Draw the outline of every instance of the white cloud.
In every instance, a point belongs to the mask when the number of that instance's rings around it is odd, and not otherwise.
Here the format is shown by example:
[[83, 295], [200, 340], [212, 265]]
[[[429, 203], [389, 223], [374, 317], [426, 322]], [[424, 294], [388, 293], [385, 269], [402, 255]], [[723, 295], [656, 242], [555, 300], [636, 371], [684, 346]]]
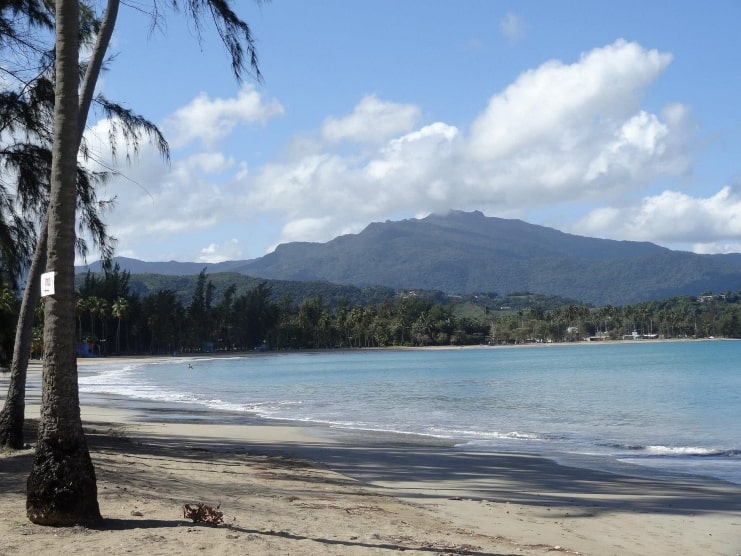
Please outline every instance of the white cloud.
[[266, 165], [251, 185], [247, 200], [247, 205], [284, 213], [286, 223], [279, 241], [324, 241], [342, 233], [359, 231], [368, 221], [395, 212], [400, 206], [404, 211], [418, 204], [437, 210], [447, 207], [453, 195], [450, 180], [441, 179], [441, 172], [447, 171], [458, 132], [454, 127], [441, 123], [435, 123], [390, 141], [371, 158], [358, 160], [327, 153], [318, 153], [289, 163]]
[[[445, 122], [423, 122], [420, 108], [366, 95], [349, 114], [329, 116], [317, 131], [305, 133], [282, 158], [246, 172], [246, 162], [204, 149], [165, 167], [151, 148], [142, 149], [142, 163], [126, 171], [133, 182], [121, 182], [110, 188], [121, 200], [111, 227], [124, 249], [152, 238], [199, 234], [199, 247], [212, 241], [216, 228], [228, 221], [246, 231], [255, 218], [278, 219], [279, 235], [267, 241], [326, 241], [342, 233], [357, 232], [371, 221], [451, 209], [477, 209], [502, 216], [526, 218], [531, 211], [585, 203], [606, 205], [582, 220], [574, 231], [615, 238], [705, 242], [701, 245], [731, 245], [740, 234], [731, 223], [741, 208], [732, 189], [704, 200], [668, 191], [631, 208], [625, 203], [664, 177], [682, 177], [691, 170], [689, 109], [674, 103], [655, 113], [642, 106], [642, 97], [672, 60], [670, 55], [621, 40], [589, 52], [570, 64], [553, 60], [520, 75], [511, 85], [482, 103], [482, 111], [467, 130]], [[204, 96], [178, 111], [167, 121], [180, 131], [179, 144], [201, 138], [205, 147], [235, 131], [228, 118], [248, 123], [281, 113], [276, 100], [271, 110], [261, 99], [244, 100], [256, 94], [248, 86], [235, 98], [210, 101]], [[231, 244], [216, 243], [180, 259], [209, 261], [226, 255]], [[683, 236], [678, 235], [675, 217], [692, 223]], [[237, 237], [231, 232], [217, 237]]]
[[[171, 165], [164, 163], [153, 145], [143, 141], [137, 157], [132, 157], [130, 165], [124, 156], [111, 157], [110, 146], [114, 141], [122, 152], [126, 143], [118, 125], [111, 128], [108, 120], [101, 120], [86, 130], [86, 139], [94, 160], [87, 163], [97, 170], [111, 168], [122, 175], [100, 191], [99, 198], [116, 197], [116, 209], [106, 218], [110, 234], [118, 238], [123, 249], [135, 256], [137, 249], [148, 250], [155, 243], [165, 243], [186, 234], [208, 233], [224, 222], [240, 218], [243, 194], [239, 182], [249, 178], [245, 163], [211, 148], [220, 140], [233, 133], [238, 125], [266, 121], [284, 110], [277, 101], [264, 101], [251, 86], [245, 85], [234, 98], [212, 100], [202, 94], [168, 118], [163, 126], [173, 152]], [[189, 260], [213, 259], [236, 252], [236, 246], [224, 242], [212, 253], [191, 248]], [[203, 149], [182, 155], [177, 150], [198, 139]]]
[[216, 263], [229, 260], [240, 260], [243, 256], [243, 250], [239, 241], [235, 237], [220, 244], [211, 243], [200, 251], [199, 261], [207, 263]]
[[509, 11], [500, 22], [499, 27], [503, 36], [511, 41], [516, 41], [520, 39], [524, 36], [526, 28], [525, 24], [521, 17]]
[[[98, 164], [95, 169], [108, 167], [120, 172], [121, 176], [99, 190], [99, 198], [116, 198], [114, 210], [105, 217], [110, 234], [118, 238], [121, 249], [134, 254], [137, 250], [134, 246], [146, 249], [152, 245], [178, 235], [213, 229], [224, 219], [234, 218], [235, 205], [233, 185], [228, 178], [243, 171], [243, 165], [221, 153], [199, 152], [183, 158], [174, 159], [171, 166], [162, 161], [154, 146], [148, 143], [141, 144], [139, 155], [127, 164], [119, 157], [113, 161], [108, 148], [108, 121], [102, 120], [86, 131], [86, 138]], [[116, 140], [122, 146], [124, 140], [120, 135]], [[226, 182], [220, 181], [224, 175], [228, 176]], [[194, 260], [198, 252], [194, 252], [190, 260]]]
[[365, 170], [369, 178], [375, 181], [392, 178], [404, 183], [412, 183], [422, 178], [433, 178], [428, 174], [431, 164], [436, 158], [449, 159], [451, 154], [450, 145], [458, 135], [458, 129], [443, 123], [437, 122], [396, 139], [391, 140], [379, 153], [377, 157], [369, 162]]
[[322, 127], [321, 134], [324, 139], [333, 143], [344, 141], [350, 141], [360, 143], [380, 143], [389, 138], [412, 129], [420, 117], [420, 109], [413, 105], [380, 101], [376, 96], [371, 95], [363, 98], [356, 106], [352, 114], [341, 118], [331, 117], [327, 118]]
[[331, 218], [327, 217], [311, 217], [307, 218], [299, 218], [291, 220], [283, 229], [283, 236], [295, 238], [293, 241], [311, 241], [315, 239], [325, 238], [329, 234], [334, 233], [334, 224]]
[[229, 182], [220, 181], [219, 174], [235, 167], [231, 162], [217, 155], [198, 154], [175, 163], [169, 168], [137, 178], [144, 188], [118, 187], [111, 189], [130, 209], [125, 220], [117, 221], [116, 230], [119, 235], [125, 230], [127, 235], [135, 235], [142, 238], [155, 234], [175, 234], [209, 229], [226, 219], [233, 219], [239, 207], [235, 204], [235, 192]]
[[512, 85], [490, 99], [487, 107], [472, 125], [467, 152], [466, 179], [471, 190], [480, 189], [483, 198], [487, 193], [498, 206], [519, 204], [522, 208], [594, 198], [615, 197], [627, 191], [645, 186], [662, 174], [681, 175], [689, 170], [687, 110], [680, 105], [669, 106], [660, 116], [641, 110], [640, 101], [646, 88], [655, 81], [671, 60], [671, 56], [620, 40], [582, 55], [579, 61], [569, 65], [556, 61], [551, 61], [521, 75]]
[[487, 107], [472, 126], [471, 139], [472, 154], [484, 160], [507, 155], [533, 145], [552, 150], [570, 150], [583, 145], [596, 135], [604, 141], [606, 136], [610, 137], [621, 124], [636, 113], [640, 96], [645, 88], [652, 83], [671, 61], [671, 56], [654, 50], [648, 51], [636, 44], [620, 40], [613, 44], [584, 54], [577, 63], [566, 65], [559, 61], [551, 61], [524, 73], [503, 92], [491, 98]]
[[[250, 201], [283, 213], [286, 224], [280, 241], [307, 239], [327, 240], [355, 224], [401, 212], [437, 211], [452, 208], [493, 209], [497, 214], [522, 215], [533, 209], [597, 199], [617, 199], [625, 193], [639, 190], [663, 175], [680, 176], [689, 170], [687, 108], [678, 104], [669, 106], [658, 115], [641, 108], [641, 97], [671, 61], [671, 56], [623, 40], [592, 50], [570, 65], [553, 60], [523, 74], [502, 92], [493, 96], [467, 133], [441, 121], [390, 138], [371, 154], [344, 156], [315, 144], [287, 163], [266, 165], [251, 184]], [[374, 97], [363, 98], [350, 116], [328, 119], [323, 129], [324, 137], [365, 142], [372, 107], [393, 106]], [[374, 138], [385, 136], [393, 129], [381, 126], [385, 130]]]
[[676, 191], [665, 191], [658, 195], [645, 197], [638, 203], [618, 208], [612, 207], [599, 208], [591, 212], [572, 227], [572, 231], [585, 235], [601, 237], [612, 237], [640, 241], [650, 241], [673, 245], [692, 245], [695, 252], [738, 252], [741, 244], [741, 192], [727, 185], [710, 197], [700, 198]]
[[244, 84], [235, 98], [225, 99], [211, 99], [203, 92], [187, 105], [179, 109], [163, 123], [163, 127], [172, 147], [178, 148], [197, 140], [201, 141], [207, 148], [213, 147], [221, 140], [230, 134], [237, 126], [255, 123], [266, 123], [269, 119], [283, 114], [284, 110], [281, 104], [276, 100], [265, 100], [250, 84]]

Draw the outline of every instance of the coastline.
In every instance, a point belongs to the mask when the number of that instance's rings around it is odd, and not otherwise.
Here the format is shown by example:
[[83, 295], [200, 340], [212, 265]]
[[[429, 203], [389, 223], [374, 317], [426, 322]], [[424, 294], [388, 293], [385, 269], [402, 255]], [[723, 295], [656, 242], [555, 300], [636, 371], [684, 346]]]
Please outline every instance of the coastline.
[[[32, 450], [0, 455], [0, 541], [6, 554], [77, 552], [84, 554], [108, 551], [155, 554], [170, 554], [198, 548], [217, 554], [375, 554], [402, 550], [412, 554], [549, 554], [555, 551], [573, 554], [741, 554], [741, 486], [686, 476], [643, 478], [565, 466], [530, 454], [461, 452], [442, 441], [401, 435], [339, 433], [317, 427], [241, 418], [238, 425], [209, 410], [168, 412], [164, 404], [131, 402], [125, 406], [99, 395], [94, 404], [82, 404], [82, 416], [98, 477], [99, 499], [106, 522], [102, 528], [59, 530], [34, 526], [25, 520], [25, 479], [30, 469]], [[182, 518], [182, 503], [220, 503], [227, 523], [215, 529], [193, 525]], [[173, 358], [84, 359], [81, 370], [93, 363], [142, 363]], [[30, 392], [27, 418], [38, 418], [37, 393]]]

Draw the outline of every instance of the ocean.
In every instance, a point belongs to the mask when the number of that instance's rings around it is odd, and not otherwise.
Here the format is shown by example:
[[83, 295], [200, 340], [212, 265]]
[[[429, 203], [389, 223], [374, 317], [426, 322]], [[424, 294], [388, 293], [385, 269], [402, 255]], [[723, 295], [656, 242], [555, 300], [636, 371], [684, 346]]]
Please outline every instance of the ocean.
[[199, 407], [216, 420], [225, 416], [283, 420], [311, 424], [359, 435], [367, 433], [402, 433], [449, 441], [457, 450], [529, 452], [568, 464], [630, 474], [681, 473], [711, 477], [741, 484], [741, 341], [712, 340], [679, 342], [627, 342], [523, 347], [493, 347], [435, 350], [372, 350], [250, 354], [242, 357], [175, 358], [162, 362], [124, 365], [108, 359], [80, 373], [81, 400], [105, 394], [170, 408], [170, 416]]

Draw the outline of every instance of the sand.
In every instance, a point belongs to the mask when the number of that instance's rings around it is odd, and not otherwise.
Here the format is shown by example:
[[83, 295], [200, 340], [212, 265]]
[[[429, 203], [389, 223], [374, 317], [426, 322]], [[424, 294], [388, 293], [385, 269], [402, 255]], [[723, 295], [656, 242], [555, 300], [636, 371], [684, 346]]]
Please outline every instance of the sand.
[[[677, 475], [645, 478], [564, 466], [533, 455], [459, 452], [446, 444], [409, 436], [349, 435], [315, 428], [257, 421], [244, 424], [146, 410], [121, 409], [110, 403], [83, 407], [83, 420], [98, 480], [98, 498], [105, 521], [98, 527], [50, 528], [31, 524], [25, 516], [25, 483], [32, 461], [33, 449], [0, 454], [0, 554], [179, 554], [183, 553], [261, 555], [471, 554], [476, 555], [547, 554], [634, 555], [741, 555], [741, 485]], [[193, 523], [183, 517], [182, 506], [200, 502], [219, 507], [225, 522], [215, 527]], [[28, 406], [28, 440], [33, 442], [33, 428], [39, 406]]]

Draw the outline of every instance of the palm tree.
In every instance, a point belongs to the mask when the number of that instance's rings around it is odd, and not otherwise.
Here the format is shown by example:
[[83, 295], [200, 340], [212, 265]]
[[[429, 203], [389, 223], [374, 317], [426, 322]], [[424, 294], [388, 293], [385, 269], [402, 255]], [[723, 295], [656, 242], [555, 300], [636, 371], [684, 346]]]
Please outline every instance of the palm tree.
[[[87, 118], [85, 96], [82, 103], [78, 97], [79, 73], [79, 24], [80, 6], [77, 0], [55, 0], [56, 32], [54, 133], [50, 199], [48, 211], [47, 269], [56, 272], [55, 295], [48, 297], [45, 306], [44, 350], [45, 354], [42, 393], [42, 409], [33, 467], [27, 483], [27, 515], [33, 523], [64, 526], [100, 520], [95, 474], [83, 433], [80, 415], [74, 340], [75, 177], [81, 133]], [[251, 66], [257, 70], [257, 60], [249, 27], [232, 12], [229, 0], [187, 0], [188, 13], [198, 21], [199, 14], [206, 10], [212, 15], [220, 35], [231, 55], [233, 70], [238, 78], [246, 66], [244, 59], [246, 44]], [[105, 52], [115, 23], [119, 0], [109, 0], [97, 44], [93, 51], [93, 58]], [[93, 63], [86, 68], [83, 93], [96, 83], [101, 65]]]
[[[40, 276], [46, 266], [47, 234], [48, 216], [46, 210], [51, 170], [54, 108], [54, 85], [47, 57], [39, 46], [31, 50], [41, 52], [40, 71], [30, 83], [20, 82], [19, 91], [8, 90], [0, 94], [0, 127], [26, 137], [27, 142], [11, 145], [0, 152], [5, 167], [16, 175], [17, 198], [24, 213], [29, 212], [33, 221], [41, 220], [36, 246], [28, 271], [16, 328], [8, 395], [0, 414], [0, 445], [15, 449], [23, 447], [23, 427], [26, 372], [33, 338], [34, 311], [40, 297], [39, 286]], [[105, 176], [78, 169], [76, 180], [80, 221], [90, 232], [94, 243], [100, 248], [104, 262], [112, 256], [113, 245], [98, 214], [98, 209], [106, 204], [97, 201], [93, 186]], [[135, 148], [140, 136], [140, 131], [156, 139], [163, 156], [167, 158], [167, 144], [155, 126], [144, 119], [98, 96], [95, 103], [107, 114], [118, 116], [127, 137], [131, 138]], [[10, 3], [16, 11], [28, 10], [30, 20], [53, 30], [53, 14], [50, 9], [45, 15], [38, 11], [49, 7], [46, 2], [26, 0]], [[106, 25], [99, 26], [91, 11], [86, 8], [82, 21], [85, 38], [100, 30], [99, 36], [106, 36]], [[80, 97], [81, 113], [88, 111], [93, 95], [94, 83], [86, 82]], [[0, 32], [14, 37], [14, 30], [0, 10]], [[87, 245], [80, 237], [75, 243], [82, 257], [87, 253]], [[103, 52], [96, 52], [87, 68], [101, 64]], [[18, 242], [17, 248], [25, 253], [33, 251], [31, 244]], [[78, 126], [78, 139], [81, 139], [83, 126]], [[14, 229], [22, 230], [19, 224]], [[16, 74], [22, 76], [20, 69]]]
[[86, 299], [85, 307], [86, 307], [89, 314], [90, 322], [90, 337], [96, 337], [95, 330], [95, 316], [97, 313], [97, 307], [99, 303], [100, 297], [92, 296]]
[[48, 210], [47, 268], [55, 274], [55, 294], [46, 298], [44, 334], [44, 365], [42, 393], [42, 409], [33, 467], [27, 483], [27, 515], [32, 522], [47, 525], [64, 526], [100, 520], [95, 473], [84, 436], [80, 413], [75, 354], [74, 290], [75, 221], [79, 110], [79, 24], [80, 8], [78, 0], [56, 0], [56, 16], [55, 101], [50, 200]]
[[[79, 68], [80, 5], [77, 0], [56, 0], [55, 7], [56, 26], [53, 131], [49, 202], [32, 267], [40, 272], [43, 267], [42, 253], [46, 251], [46, 267], [55, 273], [55, 294], [46, 298], [44, 317], [44, 368], [42, 386], [42, 408], [33, 467], [27, 483], [27, 515], [32, 522], [45, 525], [65, 526], [100, 520], [95, 474], [81, 424], [77, 378], [74, 321], [74, 258], [76, 242], [75, 221], [78, 193], [77, 155], [98, 74], [112, 32], [119, 0], [111, 0], [98, 33], [97, 43], [86, 71], [81, 94], [78, 96]], [[28, 291], [36, 291], [38, 284], [29, 278]], [[18, 324], [19, 333], [28, 329]], [[30, 301], [35, 294], [28, 295]]]
[[[87, 307], [90, 314], [90, 333], [100, 339], [105, 338], [105, 332], [103, 329], [103, 320], [108, 310], [108, 302], [101, 297], [95, 295], [87, 299]], [[95, 318], [99, 316], [101, 323], [101, 327], [100, 336], [96, 336], [95, 331]]]
[[78, 341], [81, 344], [83, 339], [82, 316], [83, 313], [89, 311], [89, 302], [88, 298], [78, 297], [76, 303], [76, 308], [78, 319], [79, 334]]
[[116, 353], [120, 354], [120, 338], [121, 322], [128, 312], [129, 308], [129, 303], [127, 299], [120, 297], [112, 304], [112, 316], [117, 319], [116, 342]]
[[563, 310], [559, 307], [555, 307], [557, 308], [552, 309], [550, 313], [552, 317], [553, 322], [555, 322], [556, 328], [556, 341], [562, 341], [561, 326], [563, 318]]
[[99, 338], [99, 355], [103, 355], [103, 348], [105, 344], [107, 336], [106, 331], [106, 317], [108, 313], [108, 303], [105, 299], [98, 297], [92, 297], [92, 313], [100, 318], [101, 324], [101, 330]]

